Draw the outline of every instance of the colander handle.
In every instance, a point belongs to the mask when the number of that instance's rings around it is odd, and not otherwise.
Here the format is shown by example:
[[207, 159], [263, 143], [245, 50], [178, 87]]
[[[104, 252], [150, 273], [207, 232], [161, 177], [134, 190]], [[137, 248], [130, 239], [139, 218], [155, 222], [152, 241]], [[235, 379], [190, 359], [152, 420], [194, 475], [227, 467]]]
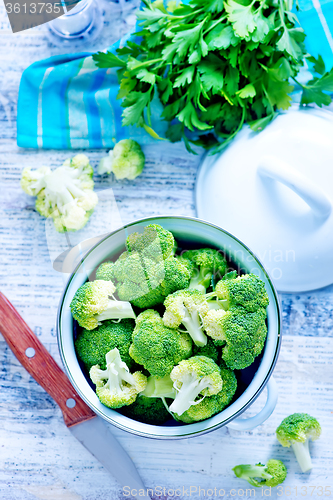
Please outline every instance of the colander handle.
[[277, 403], [278, 397], [278, 390], [277, 385], [275, 380], [272, 376], [267, 383], [267, 398], [266, 403], [263, 409], [256, 415], [252, 417], [246, 418], [238, 418], [227, 424], [227, 427], [232, 430], [243, 431], [251, 430], [260, 425], [267, 420], [274, 410]]
[[290, 188], [306, 202], [317, 216], [326, 217], [331, 213], [332, 207], [331, 201], [324, 192], [320, 188], [291, 166], [283, 161], [272, 156], [265, 156], [260, 161], [257, 172], [262, 177], [267, 177], [280, 182]]

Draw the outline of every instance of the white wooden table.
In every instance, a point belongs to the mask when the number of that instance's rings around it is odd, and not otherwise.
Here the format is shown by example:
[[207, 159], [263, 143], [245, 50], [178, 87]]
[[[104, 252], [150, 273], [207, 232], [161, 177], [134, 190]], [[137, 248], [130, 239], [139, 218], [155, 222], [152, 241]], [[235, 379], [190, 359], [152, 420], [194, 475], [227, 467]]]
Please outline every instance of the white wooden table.
[[[291, 487], [289, 499], [301, 496], [301, 489], [296, 496], [295, 486], [306, 488], [306, 497], [311, 497], [310, 485], [317, 486], [311, 498], [320, 496], [320, 486], [333, 486], [332, 416], [333, 406], [333, 383], [332, 366], [327, 358], [322, 364], [323, 353], [332, 350], [332, 311], [333, 287], [306, 294], [282, 296], [285, 339], [275, 373], [280, 390], [280, 399], [276, 410], [267, 422], [253, 431], [240, 433], [223, 428], [205, 436], [177, 441], [159, 441], [140, 438], [115, 429], [115, 434], [134, 460], [147, 487], [156, 488], [154, 498], [173, 498], [171, 489], [178, 488], [181, 497], [203, 498], [203, 489], [211, 488], [224, 489], [224, 498], [243, 498], [248, 484], [235, 479], [230, 468], [239, 463], [263, 462], [272, 456], [283, 459], [290, 472], [284, 486]], [[0, 272], [1, 290], [11, 301], [60, 364], [56, 340], [55, 323], [57, 307], [63, 286], [62, 276], [52, 269], [47, 245], [44, 220], [33, 210], [33, 200], [22, 192], [19, 186], [20, 172], [25, 165], [58, 167], [70, 154], [66, 151], [22, 150], [16, 146], [16, 110], [19, 82], [23, 70], [34, 61], [71, 50], [53, 46], [48, 40], [45, 26], [14, 35], [10, 31], [4, 8], [0, 1]], [[116, 482], [65, 428], [60, 410], [53, 401], [22, 368], [0, 335], [0, 499], [5, 500], [104, 500], [124, 497]], [[145, 147], [147, 161], [143, 174], [133, 182], [126, 181], [114, 183], [113, 179], [95, 176], [97, 190], [113, 188], [121, 219], [125, 223], [138, 218], [159, 214], [195, 215], [193, 190], [200, 157], [187, 154], [183, 146], [158, 143]], [[301, 475], [291, 452], [276, 443], [274, 432], [283, 417], [295, 411], [306, 411], [320, 416], [325, 436], [312, 447], [315, 467], [311, 474]], [[105, 3], [105, 26], [99, 39], [89, 46], [80, 47], [80, 50], [99, 50], [108, 46], [132, 26], [133, 16], [127, 16], [128, 22], [112, 14], [111, 3]], [[255, 414], [265, 402], [264, 393], [248, 411], [247, 415]], [[98, 164], [101, 151], [86, 151], [94, 167]], [[305, 402], [301, 391], [311, 393], [311, 404]], [[278, 498], [276, 490], [271, 492], [271, 498]], [[310, 350], [312, 358], [304, 361]], [[283, 490], [283, 497], [288, 496], [288, 490]], [[96, 210], [96, 218], [103, 213]], [[205, 497], [215, 495], [207, 491]], [[255, 495], [261, 497], [261, 489]]]

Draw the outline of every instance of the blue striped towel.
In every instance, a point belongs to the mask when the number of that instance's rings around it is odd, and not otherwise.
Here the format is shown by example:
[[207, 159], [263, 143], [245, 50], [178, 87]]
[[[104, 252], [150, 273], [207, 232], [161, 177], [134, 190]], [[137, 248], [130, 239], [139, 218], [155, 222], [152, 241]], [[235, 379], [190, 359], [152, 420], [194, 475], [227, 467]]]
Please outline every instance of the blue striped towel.
[[[33, 64], [24, 71], [20, 85], [18, 104], [17, 133], [17, 146], [29, 148], [84, 149], [112, 148], [117, 141], [129, 137], [138, 140], [142, 145], [153, 140], [141, 127], [121, 127], [121, 102], [116, 99], [119, 87], [115, 69], [98, 69], [89, 53], [80, 53], [53, 57]], [[315, 56], [321, 53], [328, 68], [333, 67], [333, 0], [299, 0], [301, 11], [297, 14], [301, 24], [307, 34], [306, 42], [308, 51]], [[152, 120], [154, 130], [163, 137], [166, 125], [159, 117], [161, 112], [161, 103], [156, 99], [152, 108]], [[128, 35], [110, 48], [113, 52], [128, 39]]]

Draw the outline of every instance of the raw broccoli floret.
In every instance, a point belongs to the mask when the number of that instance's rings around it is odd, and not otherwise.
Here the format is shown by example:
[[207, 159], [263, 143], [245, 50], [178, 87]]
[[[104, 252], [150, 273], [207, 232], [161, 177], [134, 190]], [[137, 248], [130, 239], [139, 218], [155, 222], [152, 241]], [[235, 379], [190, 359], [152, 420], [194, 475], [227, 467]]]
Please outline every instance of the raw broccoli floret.
[[233, 279], [220, 280], [216, 285], [215, 291], [207, 295], [207, 297], [217, 296], [221, 306], [226, 310], [228, 310], [235, 306], [241, 306], [248, 312], [254, 312], [261, 308], [266, 308], [270, 302], [266, 291], [264, 282], [257, 276], [253, 274], [246, 274]]
[[100, 322], [109, 319], [114, 319], [135, 318], [134, 312], [130, 303], [116, 300], [113, 295], [116, 289], [114, 285], [111, 281], [96, 280], [91, 282], [87, 282], [77, 290], [71, 302], [70, 307], [74, 318], [78, 321], [79, 325], [88, 330], [92, 330], [98, 326]]
[[199, 355], [200, 356], [205, 356], [211, 358], [215, 363], [219, 364], [218, 362], [220, 358], [220, 353], [218, 347], [216, 346], [211, 338], [207, 338], [207, 343], [206, 345], [201, 347], [194, 344], [193, 347], [193, 356]]
[[266, 465], [259, 463], [255, 465], [248, 464], [238, 465], [232, 469], [237, 477], [248, 481], [252, 486], [259, 487], [265, 486], [270, 487], [274, 487], [282, 483], [286, 479], [287, 473], [287, 469], [283, 462], [279, 460], [273, 459], [268, 460]]
[[140, 314], [137, 318], [135, 328], [132, 337], [133, 342], [129, 351], [130, 355], [138, 364], [142, 365], [153, 375], [159, 377], [163, 377], [171, 372], [175, 364], [191, 355], [192, 351], [192, 342], [190, 336], [184, 333], [179, 333], [176, 329], [167, 328], [164, 324], [162, 319], [156, 311], [149, 309]]
[[234, 372], [223, 366], [220, 369], [220, 373], [222, 380], [222, 390], [216, 394], [211, 396], [206, 396], [202, 401], [195, 405], [190, 406], [183, 414], [176, 416], [176, 419], [186, 423], [191, 423], [209, 418], [222, 410], [231, 403], [232, 400], [237, 388], [237, 380]]
[[248, 313], [241, 307], [234, 307], [227, 312], [221, 309], [211, 309], [203, 318], [204, 331], [218, 344], [222, 346], [222, 358], [230, 369], [242, 369], [250, 366], [263, 349], [267, 333], [267, 329], [265, 321], [266, 317], [266, 309], [260, 309], [252, 313]]
[[112, 171], [117, 179], [122, 179], [126, 178], [132, 180], [142, 173], [145, 162], [145, 156], [139, 144], [135, 141], [131, 139], [123, 139], [114, 146], [114, 149], [109, 151], [109, 155], [101, 159], [98, 168], [98, 174], [102, 175], [106, 173], [109, 175]]
[[105, 356], [112, 349], [117, 348], [121, 358], [131, 370], [134, 365], [133, 359], [129, 356], [129, 349], [132, 339], [132, 333], [136, 324], [133, 319], [124, 319], [119, 322], [115, 322], [110, 320], [105, 321], [94, 330], [89, 330], [83, 329], [75, 341], [75, 347], [78, 358], [83, 362], [88, 372], [93, 365], [99, 365], [102, 370], [106, 370], [106, 363]]
[[126, 241], [126, 244], [129, 252], [137, 251], [144, 254], [148, 258], [155, 260], [160, 260], [160, 257], [166, 259], [171, 256], [173, 256], [177, 247], [173, 234], [158, 224], [148, 224], [142, 233], [135, 232], [129, 235]]
[[216, 249], [206, 248], [186, 251], [182, 254], [182, 258], [190, 260], [194, 265], [191, 279], [189, 287], [191, 289], [196, 289], [205, 293], [207, 288], [211, 285], [212, 277], [216, 281], [220, 280], [226, 272], [228, 265], [224, 255]]
[[63, 165], [52, 171], [47, 167], [42, 167], [36, 170], [27, 167], [22, 171], [21, 185], [22, 189], [29, 195], [37, 197], [35, 205], [37, 211], [44, 217], [51, 217], [58, 232], [76, 231], [84, 227], [98, 202], [97, 194], [93, 191], [94, 183], [92, 179], [93, 175], [93, 170], [87, 157], [82, 154], [78, 154], [70, 160], [66, 160]]
[[138, 394], [144, 390], [147, 382], [147, 377], [138, 371], [133, 374], [131, 374], [126, 364], [121, 359], [118, 349], [114, 348], [106, 354], [106, 370], [101, 370], [99, 365], [94, 365], [90, 371], [90, 377], [92, 381], [96, 386], [96, 393], [101, 403], [108, 407], [116, 409], [126, 405], [130, 405], [135, 401]]
[[170, 374], [170, 376], [174, 383], [174, 386], [177, 391], [176, 397], [169, 408], [169, 410], [178, 415], [181, 415], [193, 405], [198, 404], [204, 397], [214, 395], [221, 391], [222, 387], [222, 380], [219, 368], [213, 360], [204, 356], [194, 356], [186, 360], [181, 361], [178, 365], [174, 367]]
[[317, 419], [306, 413], [294, 413], [283, 420], [275, 432], [278, 440], [284, 447], [288, 447], [292, 446], [294, 453], [302, 471], [305, 472], [313, 468], [309, 449], [309, 439], [315, 440], [319, 438], [321, 434], [321, 427]]
[[96, 273], [96, 280], [112, 281], [114, 282], [115, 281], [114, 274], [114, 263], [109, 261], [103, 263], [97, 268]]
[[150, 397], [146, 397], [144, 393], [140, 393], [136, 399], [135, 402], [128, 406], [124, 406], [121, 410], [121, 413], [128, 417], [141, 422], [153, 425], [161, 425], [171, 418], [169, 413], [165, 407], [162, 400], [160, 398]]
[[202, 324], [202, 318], [209, 312], [209, 307], [205, 295], [197, 290], [180, 290], [167, 296], [164, 305], [166, 309], [163, 318], [164, 324], [171, 328], [177, 328], [182, 324], [191, 337], [196, 346], [204, 346], [207, 342], [207, 338], [203, 331]]

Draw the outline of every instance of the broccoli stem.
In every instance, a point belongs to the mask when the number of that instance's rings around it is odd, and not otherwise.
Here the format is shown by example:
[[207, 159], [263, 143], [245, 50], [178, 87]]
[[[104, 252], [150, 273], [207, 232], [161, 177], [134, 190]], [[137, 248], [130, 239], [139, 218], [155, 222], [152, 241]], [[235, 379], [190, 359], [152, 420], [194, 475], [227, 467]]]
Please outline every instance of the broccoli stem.
[[204, 293], [206, 292], [206, 290], [210, 284], [212, 273], [209, 269], [201, 267], [199, 272], [194, 277], [193, 275], [190, 281], [189, 288], [190, 289], [195, 289]]
[[304, 441], [306, 442], [293, 442], [291, 445], [295, 454], [297, 460], [299, 464], [302, 471], [302, 472], [306, 472], [311, 469], [312, 469], [312, 462], [309, 450], [309, 440]]
[[233, 468], [235, 475], [240, 478], [247, 480], [252, 486], [259, 487], [263, 485], [266, 481], [259, 481], [254, 478], [259, 478], [265, 480], [272, 479], [272, 476], [266, 472], [267, 467], [261, 464], [254, 465], [248, 464], [242, 464], [244, 465], [239, 465]]
[[201, 347], [207, 345], [207, 337], [203, 332], [202, 327], [200, 323], [199, 315], [197, 311], [192, 313], [186, 312], [185, 316], [182, 321], [182, 323], [191, 337], [196, 346]]
[[204, 378], [198, 379], [195, 375], [189, 374], [182, 378], [182, 385], [180, 389], [175, 388], [178, 390], [176, 397], [172, 403], [169, 408], [173, 413], [180, 415], [190, 408], [191, 406], [200, 402], [204, 397], [198, 401], [194, 400], [199, 396], [200, 392], [209, 386], [209, 381]]
[[94, 317], [99, 321], [103, 321], [109, 319], [120, 319], [131, 318], [135, 319], [136, 317], [134, 312], [130, 303], [126, 301], [110, 300], [109, 301], [107, 308], [101, 313]]
[[176, 391], [173, 385], [173, 382], [168, 374], [164, 378], [157, 378], [153, 376], [149, 377], [146, 387], [143, 393], [146, 397], [151, 397], [170, 398], [174, 399], [176, 395]]

